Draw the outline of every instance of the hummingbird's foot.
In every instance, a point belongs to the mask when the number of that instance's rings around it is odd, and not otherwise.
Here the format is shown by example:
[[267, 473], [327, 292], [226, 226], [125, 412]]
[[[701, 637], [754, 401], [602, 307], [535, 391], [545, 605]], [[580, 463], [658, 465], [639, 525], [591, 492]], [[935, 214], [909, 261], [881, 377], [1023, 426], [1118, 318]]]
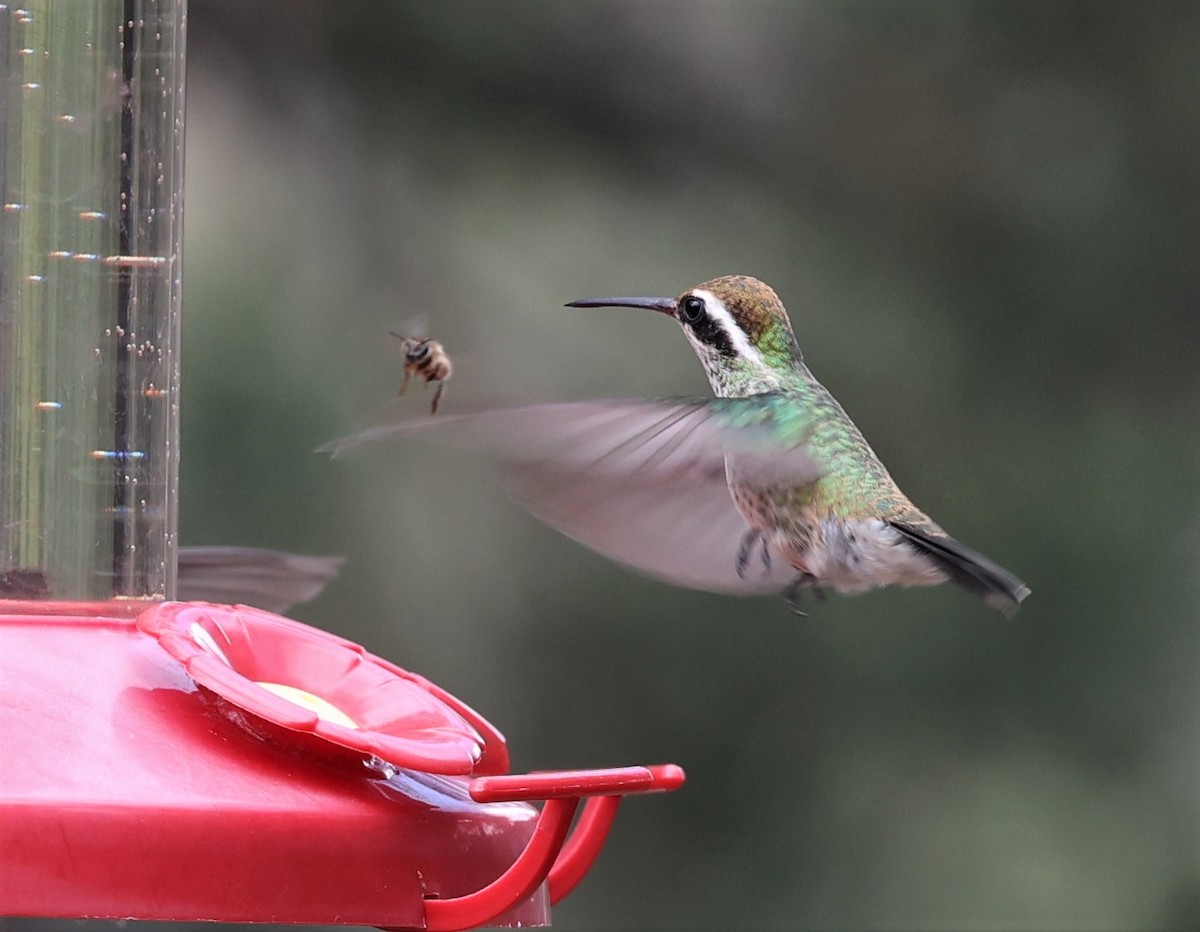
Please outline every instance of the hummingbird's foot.
[[751, 528], [742, 537], [738, 551], [735, 564], [737, 575], [743, 581], [746, 577], [746, 571], [754, 544], [763, 538], [762, 531]]
[[826, 597], [824, 589], [816, 584], [816, 577], [807, 573], [799, 573], [785, 589], [783, 593], [786, 605], [793, 613], [802, 617], [809, 617], [803, 609], [802, 597], [802, 590], [807, 588], [811, 590], [814, 597], [820, 602], [824, 602]]
[[744, 580], [752, 551], [756, 543], [760, 544], [760, 555], [764, 574], [769, 573], [771, 566], [771, 556], [769, 550], [767, 538], [761, 530], [752, 528], [743, 535], [738, 551], [735, 564], [738, 577]]

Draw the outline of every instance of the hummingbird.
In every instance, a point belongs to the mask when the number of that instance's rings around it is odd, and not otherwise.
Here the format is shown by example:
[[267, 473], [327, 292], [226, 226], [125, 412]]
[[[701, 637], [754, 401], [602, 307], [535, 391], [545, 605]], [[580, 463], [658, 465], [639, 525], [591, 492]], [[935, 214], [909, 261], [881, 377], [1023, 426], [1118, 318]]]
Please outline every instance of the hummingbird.
[[494, 453], [504, 464], [509, 486], [536, 517], [588, 547], [648, 575], [689, 588], [738, 595], [779, 594], [801, 615], [806, 593], [822, 601], [827, 589], [850, 595], [886, 585], [926, 586], [950, 580], [1011, 616], [1030, 591], [1017, 577], [952, 537], [907, 498], [842, 407], [807, 367], [784, 305], [770, 285], [750, 276], [730, 275], [703, 282], [675, 297], [616, 297], [573, 300], [565, 306], [579, 308], [626, 307], [649, 310], [674, 318], [703, 366], [715, 398], [605, 401], [551, 404], [415, 421], [397, 421], [388, 415], [373, 426], [321, 448], [336, 455], [359, 444], [388, 437], [425, 434]]

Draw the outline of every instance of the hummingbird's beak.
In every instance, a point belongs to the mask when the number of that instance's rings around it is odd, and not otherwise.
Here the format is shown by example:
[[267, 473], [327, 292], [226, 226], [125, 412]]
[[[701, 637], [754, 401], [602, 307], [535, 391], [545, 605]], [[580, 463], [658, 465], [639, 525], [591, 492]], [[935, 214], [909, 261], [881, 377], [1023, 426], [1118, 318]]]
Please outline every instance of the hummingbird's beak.
[[612, 297], [608, 298], [580, 299], [569, 302], [564, 306], [571, 307], [589, 308], [598, 307], [627, 307], [647, 309], [653, 310], [670, 315], [674, 315], [676, 308], [676, 299], [672, 298], [652, 297]]

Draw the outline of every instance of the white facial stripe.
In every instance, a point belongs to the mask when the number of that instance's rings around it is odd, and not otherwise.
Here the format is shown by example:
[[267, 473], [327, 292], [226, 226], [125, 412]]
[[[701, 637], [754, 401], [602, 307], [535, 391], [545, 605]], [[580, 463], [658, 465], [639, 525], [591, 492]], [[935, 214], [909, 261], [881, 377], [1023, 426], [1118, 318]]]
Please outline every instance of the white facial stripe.
[[732, 344], [740, 357], [757, 364], [763, 364], [761, 353], [753, 345], [744, 331], [737, 325], [728, 309], [716, 296], [707, 290], [695, 289], [692, 293], [704, 301], [709, 316], [722, 327], [729, 337]]

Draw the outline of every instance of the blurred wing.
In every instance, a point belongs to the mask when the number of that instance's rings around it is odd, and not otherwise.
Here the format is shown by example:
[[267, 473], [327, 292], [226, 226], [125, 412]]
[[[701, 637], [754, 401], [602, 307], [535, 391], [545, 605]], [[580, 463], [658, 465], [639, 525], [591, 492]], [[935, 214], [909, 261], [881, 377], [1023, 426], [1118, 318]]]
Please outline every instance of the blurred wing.
[[801, 439], [784, 446], [771, 428], [770, 411], [748, 399], [678, 400], [662, 401], [630, 400], [551, 404], [466, 415], [396, 420], [396, 405], [388, 406], [378, 424], [320, 448], [336, 457], [360, 445], [390, 438], [416, 436], [480, 450], [512, 463], [547, 465], [563, 472], [592, 472], [616, 476], [654, 478], [725, 480], [725, 456], [736, 456], [739, 475], [800, 483], [812, 482], [822, 471]]
[[551, 466], [513, 466], [505, 471], [508, 486], [535, 517], [574, 540], [615, 561], [651, 577], [688, 588], [735, 595], [775, 594], [783, 590], [796, 573], [779, 554], [771, 552], [765, 565], [760, 541], [749, 549], [744, 578], [738, 577], [737, 561], [748, 527], [730, 496], [724, 475], [680, 481], [659, 477], [623, 477], [601, 472], [566, 473]]
[[274, 612], [283, 612], [291, 606], [314, 599], [337, 574], [343, 558], [305, 556], [266, 549], [230, 547], [185, 547], [179, 549], [177, 598], [183, 601], [208, 601], [228, 604], [243, 603]]
[[652, 576], [688, 588], [743, 595], [780, 592], [795, 573], [777, 553], [764, 562], [761, 541], [748, 549], [744, 580], [737, 573], [738, 558], [749, 528], [735, 506], [729, 492], [725, 464], [731, 462], [739, 481], [804, 485], [815, 481], [823, 471], [807, 446], [808, 428], [790, 412], [786, 431], [774, 417], [788, 407], [761, 396], [755, 399], [641, 400], [553, 404], [468, 415], [384, 422], [322, 448], [336, 455], [364, 443], [395, 437], [418, 436], [485, 451], [503, 460], [511, 489], [535, 516], [566, 535], [612, 559]]
[[419, 314], [403, 320], [388, 331], [390, 335], [399, 339], [409, 338], [419, 340], [424, 339], [429, 336], [429, 314]]

